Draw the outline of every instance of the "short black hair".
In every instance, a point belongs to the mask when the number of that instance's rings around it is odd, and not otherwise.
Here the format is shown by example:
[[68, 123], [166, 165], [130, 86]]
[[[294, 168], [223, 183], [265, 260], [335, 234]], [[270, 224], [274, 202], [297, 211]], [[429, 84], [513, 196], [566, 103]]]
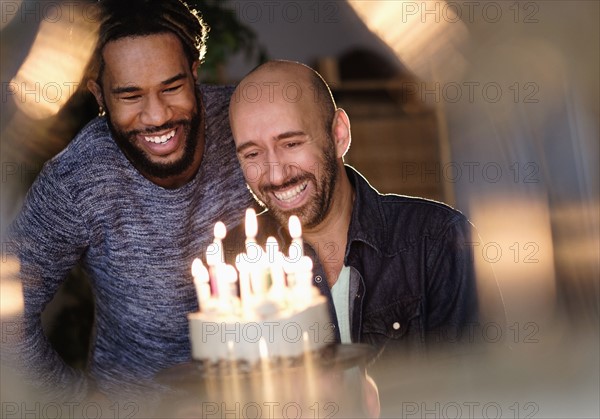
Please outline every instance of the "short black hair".
[[98, 4], [99, 32], [90, 72], [90, 76], [100, 83], [104, 68], [103, 49], [107, 43], [126, 37], [143, 36], [165, 33], [174, 33], [181, 42], [185, 54], [190, 66], [195, 62], [203, 60], [206, 49], [206, 39], [209, 28], [199, 13], [180, 0], [100, 0]]

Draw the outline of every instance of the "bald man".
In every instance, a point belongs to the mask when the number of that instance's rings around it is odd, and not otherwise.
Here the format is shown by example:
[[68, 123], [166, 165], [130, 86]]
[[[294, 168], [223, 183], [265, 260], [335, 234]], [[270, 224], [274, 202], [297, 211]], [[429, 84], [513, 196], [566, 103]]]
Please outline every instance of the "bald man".
[[[285, 61], [271, 61], [255, 69], [240, 82], [230, 102], [230, 122], [238, 156], [247, 183], [258, 202], [267, 209], [259, 218], [259, 243], [271, 235], [278, 239], [282, 248], [287, 249], [291, 240], [287, 232], [288, 218], [294, 213], [301, 221], [306, 253], [314, 260], [313, 282], [328, 299], [338, 343], [363, 342], [379, 347], [400, 346], [420, 351], [437, 343], [453, 343], [466, 337], [464, 330], [477, 322], [478, 306], [470, 241], [471, 225], [461, 213], [444, 204], [420, 198], [379, 194], [358, 171], [344, 163], [343, 158], [351, 143], [350, 121], [344, 110], [337, 108], [328, 86], [317, 72], [302, 64]], [[229, 242], [242, 240], [239, 228], [230, 235]]]

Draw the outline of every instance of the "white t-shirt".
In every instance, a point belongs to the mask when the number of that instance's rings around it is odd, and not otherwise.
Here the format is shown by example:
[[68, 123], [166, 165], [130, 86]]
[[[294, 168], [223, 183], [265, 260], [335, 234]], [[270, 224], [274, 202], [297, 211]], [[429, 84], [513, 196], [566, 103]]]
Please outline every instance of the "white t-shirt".
[[350, 267], [346, 266], [343, 266], [337, 280], [331, 289], [331, 292], [337, 317], [340, 335], [342, 344], [351, 343], [350, 323], [349, 314], [349, 294], [350, 272]]

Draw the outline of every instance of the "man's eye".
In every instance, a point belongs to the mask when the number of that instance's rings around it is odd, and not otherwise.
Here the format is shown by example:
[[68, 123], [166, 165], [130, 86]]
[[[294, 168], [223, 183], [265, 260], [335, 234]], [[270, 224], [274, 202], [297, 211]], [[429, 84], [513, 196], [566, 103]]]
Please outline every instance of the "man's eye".
[[300, 144], [297, 142], [289, 142], [285, 144], [285, 147], [288, 148], [293, 148]]
[[123, 96], [122, 95], [121, 100], [128, 102], [132, 102], [137, 100], [142, 96], [138, 95], [126, 95], [128, 96]]
[[182, 86], [183, 85], [179, 85], [171, 87], [170, 87], [164, 90], [165, 93], [170, 93], [178, 91]]
[[258, 157], [258, 152], [249, 152], [250, 153], [246, 153], [244, 156], [245, 159], [251, 159], [256, 157], [257, 155]]

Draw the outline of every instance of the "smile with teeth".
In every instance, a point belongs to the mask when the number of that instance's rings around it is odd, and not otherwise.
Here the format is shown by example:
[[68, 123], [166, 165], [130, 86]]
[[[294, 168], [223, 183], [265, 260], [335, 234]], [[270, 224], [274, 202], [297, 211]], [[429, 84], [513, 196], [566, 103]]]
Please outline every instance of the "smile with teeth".
[[308, 180], [289, 190], [282, 192], [273, 192], [276, 198], [281, 201], [287, 202], [292, 200], [305, 190], [308, 184]]
[[158, 136], [144, 136], [144, 137], [146, 141], [158, 144], [163, 144], [165, 143], [175, 135], [175, 130], [173, 130], [165, 134]]

